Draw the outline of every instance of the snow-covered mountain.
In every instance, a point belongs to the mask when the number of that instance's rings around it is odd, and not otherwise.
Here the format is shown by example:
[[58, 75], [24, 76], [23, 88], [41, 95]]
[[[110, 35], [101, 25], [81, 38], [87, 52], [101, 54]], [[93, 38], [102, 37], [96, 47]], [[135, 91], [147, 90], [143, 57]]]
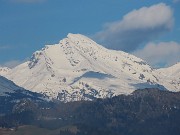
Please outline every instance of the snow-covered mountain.
[[0, 76], [0, 96], [8, 95], [6, 94], [9, 93], [14, 93], [16, 89], [17, 90], [21, 88], [19, 87], [13, 83], [13, 82], [9, 80], [4, 77]]
[[6, 67], [0, 67], [0, 76], [5, 76], [10, 70], [10, 68]]
[[[129, 94], [135, 90], [138, 89], [153, 87], [157, 87], [161, 89], [166, 89], [160, 84], [164, 84], [164, 82], [158, 80], [162, 78], [161, 77], [159, 72], [151, 68], [146, 62], [141, 59], [127, 53], [120, 51], [111, 50], [107, 49], [88, 38], [82, 35], [78, 34], [68, 34], [68, 36], [62, 40], [57, 44], [53, 45], [47, 45], [41, 50], [35, 52], [32, 56], [30, 60], [18, 66], [13, 69], [5, 76], [9, 79], [14, 81], [18, 85], [36, 92], [42, 93], [65, 102], [69, 101], [86, 100], [91, 100], [95, 98], [102, 98], [111, 97], [115, 95], [124, 94]], [[175, 90], [174, 87], [169, 87], [169, 84], [167, 88], [174, 88], [171, 90]], [[179, 84], [176, 89], [176, 90], [180, 90]]]
[[[11, 113], [15, 105], [25, 99], [37, 103], [45, 102], [46, 101], [45, 97], [41, 94], [36, 93], [26, 90], [25, 89], [18, 86], [11, 81], [7, 79], [4, 77], [0, 76], [0, 107], [0, 113], [1, 117], [2, 115]], [[48, 100], [48, 97], [47, 98]]]
[[[15, 98], [18, 98], [18, 93], [20, 93], [29, 97], [32, 97], [38, 99], [39, 97], [42, 98], [42, 94], [40, 97], [40, 94], [34, 93], [23, 88], [18, 86], [13, 82], [2, 76], [0, 76], [0, 97], [7, 96], [5, 97], [10, 97], [11, 95], [16, 94], [17, 97]], [[35, 95], [37, 94], [38, 96], [36, 97]], [[23, 96], [22, 98], [24, 98]]]
[[159, 82], [163, 85], [168, 89], [177, 92], [175, 91], [180, 91], [180, 63], [178, 63], [170, 67], [166, 68], [162, 68], [155, 71], [158, 78], [159, 78]]

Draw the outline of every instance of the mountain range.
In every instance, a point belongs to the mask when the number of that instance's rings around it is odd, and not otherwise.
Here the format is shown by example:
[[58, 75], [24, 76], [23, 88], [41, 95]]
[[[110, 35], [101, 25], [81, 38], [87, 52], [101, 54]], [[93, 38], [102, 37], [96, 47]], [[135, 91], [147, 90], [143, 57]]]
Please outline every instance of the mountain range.
[[51, 45], [47, 45], [39, 51], [34, 52], [29, 60], [11, 69], [7, 68], [0, 68], [0, 75], [5, 77], [12, 81], [19, 86], [29, 90], [49, 96], [52, 99], [57, 99], [64, 102], [84, 100], [92, 100], [98, 98], [109, 98], [114, 96], [123, 94], [127, 95], [132, 93], [134, 90], [148, 88], [157, 88], [163, 90], [167, 90], [171, 91], [176, 92], [180, 91], [180, 62], [168, 68], [154, 69], [145, 61], [133, 55], [126, 53], [122, 51], [110, 50], [98, 44], [89, 38], [85, 36], [78, 34], [68, 34], [68, 36], [60, 41], [58, 44]]
[[145, 61], [135, 56], [122, 51], [110, 50], [102, 46], [85, 36], [78, 34], [69, 34], [66, 38], [62, 39], [58, 44], [51, 45], [47, 45], [39, 51], [34, 52], [29, 60], [11, 69], [6, 67], [0, 67], [0, 134], [5, 135], [14, 135], [27, 134], [32, 135], [36, 134], [55, 135], [126, 135], [137, 135], [141, 134], [146, 135], [179, 135], [180, 131], [179, 127], [180, 121], [180, 62], [168, 68], [154, 69]]

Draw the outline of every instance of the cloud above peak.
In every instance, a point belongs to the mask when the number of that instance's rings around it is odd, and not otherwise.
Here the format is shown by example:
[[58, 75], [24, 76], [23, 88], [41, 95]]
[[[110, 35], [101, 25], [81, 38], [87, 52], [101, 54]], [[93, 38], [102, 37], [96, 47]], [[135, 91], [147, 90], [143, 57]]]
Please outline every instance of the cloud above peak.
[[180, 1], [180, 0], [173, 0], [173, 3], [179, 3]]
[[102, 31], [96, 33], [94, 37], [96, 41], [97, 41], [106, 45], [106, 47], [113, 49], [117, 49], [129, 52], [136, 50], [142, 43], [149, 41], [158, 37], [166, 32], [170, 31], [173, 27], [174, 22], [173, 11], [170, 7], [163, 3], [162, 3], [148, 7], [143, 7], [137, 10], [134, 10], [125, 15], [121, 20], [107, 24], [106, 25]]
[[160, 66], [168, 66], [174, 64], [178, 62], [180, 62], [180, 44], [176, 42], [170, 41], [172, 42], [168, 42], [152, 43], [152, 42], [147, 44], [143, 49], [140, 49], [133, 52], [133, 54], [145, 60], [151, 64], [151, 65], [155, 67]]

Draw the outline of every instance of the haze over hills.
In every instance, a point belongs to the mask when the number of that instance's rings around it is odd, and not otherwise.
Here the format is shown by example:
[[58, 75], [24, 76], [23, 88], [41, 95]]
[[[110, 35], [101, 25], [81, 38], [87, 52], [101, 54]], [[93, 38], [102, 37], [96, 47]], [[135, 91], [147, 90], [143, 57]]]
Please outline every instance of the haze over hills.
[[82, 100], [92, 100], [96, 98], [103, 98], [110, 97], [121, 94], [128, 94], [132, 93], [135, 89], [152, 88], [158, 88], [164, 90], [176, 91], [180, 91], [180, 80], [179, 76], [180, 64], [177, 64], [173, 66], [168, 68], [155, 70], [143, 60], [125, 52], [112, 50], [107, 49], [88, 38], [82, 35], [78, 34], [68, 34], [68, 36], [62, 40], [57, 44], [53, 45], [46, 45], [42, 50], [34, 52], [30, 60], [10, 70], [9, 72], [1, 73], [0, 74], [15, 82], [18, 85], [22, 87], [33, 91], [34, 92], [42, 93], [59, 100], [64, 102]]

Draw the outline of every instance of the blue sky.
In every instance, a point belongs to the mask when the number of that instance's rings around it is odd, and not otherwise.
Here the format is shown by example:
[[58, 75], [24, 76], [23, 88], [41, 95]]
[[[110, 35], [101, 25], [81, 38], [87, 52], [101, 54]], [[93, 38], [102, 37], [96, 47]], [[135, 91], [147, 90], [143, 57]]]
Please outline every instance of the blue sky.
[[158, 0], [139, 0], [135, 1], [125, 0], [0, 0], [0, 65], [12, 67], [28, 59], [34, 51], [41, 49], [46, 44], [52, 44], [57, 43], [69, 33], [78, 33], [86, 35], [92, 38], [106, 47], [112, 49], [122, 50], [133, 54], [142, 58], [155, 67], [159, 67], [168, 66], [180, 61], [180, 0], [166, 0], [162, 1]]

